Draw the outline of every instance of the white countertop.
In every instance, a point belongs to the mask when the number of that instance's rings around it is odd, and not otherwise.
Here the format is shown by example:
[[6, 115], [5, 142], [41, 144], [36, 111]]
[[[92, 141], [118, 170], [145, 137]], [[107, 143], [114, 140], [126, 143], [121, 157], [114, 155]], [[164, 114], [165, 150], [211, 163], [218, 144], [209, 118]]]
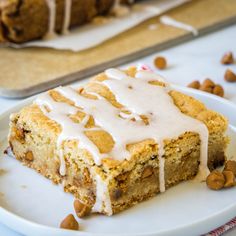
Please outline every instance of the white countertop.
[[[236, 25], [235, 25], [205, 36], [164, 51], [156, 53], [129, 64], [133, 64], [134, 65], [140, 62], [148, 65], [170, 81], [170, 82], [185, 86], [186, 85], [194, 80], [203, 80], [206, 78], [210, 78], [217, 83], [221, 84], [225, 90], [225, 98], [226, 98], [236, 103], [236, 83], [229, 83], [224, 81], [224, 73], [227, 68], [231, 68], [236, 74], [236, 61], [234, 65], [226, 66], [221, 65], [220, 61], [223, 54], [228, 51], [232, 51], [236, 57]], [[153, 65], [153, 58], [157, 55], [161, 55], [167, 58], [168, 64], [168, 69], [158, 72]], [[0, 98], [0, 112], [2, 112], [13, 106], [21, 101], [20, 99], [10, 99]], [[0, 224], [0, 235], [5, 236], [19, 236], [20, 234], [16, 233]], [[234, 229], [224, 235], [231, 236], [236, 235], [236, 229]]]

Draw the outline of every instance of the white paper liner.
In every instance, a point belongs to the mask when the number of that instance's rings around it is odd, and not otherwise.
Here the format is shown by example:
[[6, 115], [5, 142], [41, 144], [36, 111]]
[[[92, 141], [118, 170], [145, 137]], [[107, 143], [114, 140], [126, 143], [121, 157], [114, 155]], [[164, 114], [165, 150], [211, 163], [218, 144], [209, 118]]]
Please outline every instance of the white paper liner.
[[117, 18], [109, 18], [106, 23], [100, 24], [90, 23], [84, 26], [72, 30], [70, 34], [65, 35], [61, 35], [57, 37], [50, 40], [39, 40], [21, 44], [8, 43], [4, 45], [16, 48], [32, 47], [45, 47], [63, 50], [81, 51], [98, 45], [107, 40], [131, 28], [148, 19], [161, 14], [167, 11], [184, 3], [190, 0], [147, 0], [136, 4], [132, 7], [129, 15]]

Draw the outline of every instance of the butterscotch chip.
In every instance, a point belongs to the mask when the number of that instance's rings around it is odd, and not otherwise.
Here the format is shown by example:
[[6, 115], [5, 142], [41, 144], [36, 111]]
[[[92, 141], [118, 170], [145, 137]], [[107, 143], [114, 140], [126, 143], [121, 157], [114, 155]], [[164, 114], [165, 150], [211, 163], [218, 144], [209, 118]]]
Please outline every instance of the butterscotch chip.
[[189, 84], [188, 85], [189, 88], [199, 89], [200, 87], [200, 82], [196, 80], [194, 81]]
[[152, 175], [153, 173], [153, 167], [152, 166], [148, 166], [146, 167], [145, 167], [142, 173], [141, 179], [142, 178], [143, 179], [148, 177]]
[[158, 69], [162, 69], [161, 70], [166, 68], [167, 66], [167, 62], [165, 58], [160, 56], [158, 58], [157, 56], [154, 60], [154, 64]]
[[236, 82], [236, 74], [229, 69], [227, 69], [225, 73], [224, 77], [227, 82]]
[[24, 130], [22, 128], [18, 128], [15, 130], [16, 138], [20, 140], [24, 140], [25, 136]]
[[225, 165], [225, 166], [224, 170], [227, 171], [232, 171], [234, 174], [236, 178], [236, 161], [230, 160], [228, 160]]
[[217, 83], [213, 89], [213, 94], [217, 95], [218, 96], [223, 97], [224, 95], [224, 90], [222, 86], [218, 84]]
[[76, 213], [79, 218], [81, 218], [90, 214], [91, 210], [91, 207], [88, 206], [82, 203], [78, 200], [75, 200], [74, 203], [74, 208]]
[[29, 161], [33, 161], [34, 159], [32, 151], [28, 151], [27, 153], [26, 151], [25, 158], [28, 162]]
[[229, 187], [233, 187], [235, 184], [235, 176], [233, 172], [231, 171], [226, 170], [222, 172], [224, 176], [226, 181], [225, 182], [224, 187], [228, 188]]
[[74, 214], [70, 214], [61, 222], [60, 227], [60, 228], [72, 230], [79, 230], [79, 223], [78, 223], [73, 215]]
[[201, 85], [199, 89], [202, 91], [210, 93], [213, 93], [213, 88], [212, 87], [208, 87]]
[[125, 172], [117, 176], [116, 178], [119, 182], [123, 182], [127, 181], [128, 177], [129, 179], [130, 172], [128, 171], [126, 172]]
[[225, 178], [223, 174], [219, 171], [215, 170], [216, 171], [213, 171], [207, 176], [206, 183], [208, 187], [209, 188], [213, 190], [218, 190], [223, 188], [225, 184]]
[[211, 79], [208, 78], [204, 80], [202, 84], [202, 87], [210, 88], [214, 88], [215, 84]]
[[227, 65], [228, 64], [232, 64], [234, 62], [234, 58], [232, 52], [230, 52], [226, 53], [223, 57], [222, 56], [221, 63]]
[[210, 79], [205, 79], [201, 85], [199, 89], [206, 92], [211, 93], [213, 93], [213, 90], [215, 86], [215, 83]]

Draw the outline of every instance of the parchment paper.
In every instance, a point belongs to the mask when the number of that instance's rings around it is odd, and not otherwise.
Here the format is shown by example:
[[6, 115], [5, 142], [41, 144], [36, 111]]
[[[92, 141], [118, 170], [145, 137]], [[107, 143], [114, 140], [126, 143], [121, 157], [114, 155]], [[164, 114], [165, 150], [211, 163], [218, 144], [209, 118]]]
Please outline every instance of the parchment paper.
[[95, 46], [131, 28], [148, 19], [161, 14], [171, 9], [184, 3], [190, 0], [147, 0], [140, 3], [135, 4], [131, 9], [129, 14], [125, 16], [119, 17], [108, 18], [105, 23], [100, 24], [93, 22], [86, 25], [73, 30], [67, 35], [61, 35], [53, 39], [49, 40], [40, 40], [34, 41], [19, 45], [10, 43], [4, 46], [16, 47], [14, 48], [31, 47], [45, 47], [63, 50], [81, 51]]

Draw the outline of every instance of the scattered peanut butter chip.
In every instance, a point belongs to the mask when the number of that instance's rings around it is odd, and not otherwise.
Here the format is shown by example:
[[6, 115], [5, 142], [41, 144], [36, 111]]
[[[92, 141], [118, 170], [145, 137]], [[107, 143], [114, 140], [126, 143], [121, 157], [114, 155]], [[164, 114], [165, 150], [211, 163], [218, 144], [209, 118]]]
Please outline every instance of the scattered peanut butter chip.
[[225, 65], [230, 64], [232, 64], [234, 61], [233, 53], [231, 52], [226, 53], [223, 57], [222, 56], [221, 63]]
[[200, 82], [196, 80], [194, 81], [189, 84], [188, 85], [189, 88], [199, 89], [200, 87]]
[[236, 161], [230, 160], [228, 160], [225, 165], [224, 171], [232, 171], [234, 174], [236, 178]]
[[218, 95], [216, 96], [224, 97], [224, 90], [222, 86], [218, 84], [217, 83], [213, 89], [213, 94]]
[[235, 177], [233, 172], [231, 171], [226, 170], [222, 172], [225, 178], [225, 182], [224, 186], [225, 188], [232, 187], [235, 185]]
[[211, 79], [208, 78], [204, 80], [202, 84], [202, 87], [207, 88], [214, 88], [215, 84]]
[[161, 56], [157, 57], [154, 59], [154, 64], [157, 68], [161, 70], [166, 68], [167, 66], [167, 62], [165, 58]]
[[76, 213], [79, 218], [85, 217], [85, 216], [89, 215], [91, 211], [91, 207], [88, 206], [82, 203], [78, 200], [76, 199], [74, 202], [74, 208]]
[[228, 68], [225, 72], [225, 73], [224, 77], [227, 82], [236, 82], [236, 74], [229, 69]]
[[206, 182], [206, 183], [208, 187], [209, 188], [213, 190], [218, 190], [223, 188], [225, 184], [225, 178], [223, 174], [219, 171], [217, 170], [212, 171], [207, 177]]
[[202, 91], [210, 93], [213, 93], [213, 88], [212, 87], [208, 87], [201, 85], [199, 89]]
[[72, 230], [79, 230], [79, 225], [74, 216], [72, 215], [74, 214], [70, 214], [61, 222], [60, 227], [60, 228]]
[[202, 84], [198, 81], [196, 80], [192, 82], [188, 85], [188, 87], [201, 90], [202, 91], [217, 95], [218, 96], [223, 97], [224, 95], [224, 90], [222, 86], [218, 84], [215, 84], [212, 80], [208, 78], [209, 79], [205, 79]]
[[207, 78], [207, 79], [204, 80], [199, 89], [201, 90], [209, 93], [213, 93], [213, 91], [215, 84], [212, 80]]

